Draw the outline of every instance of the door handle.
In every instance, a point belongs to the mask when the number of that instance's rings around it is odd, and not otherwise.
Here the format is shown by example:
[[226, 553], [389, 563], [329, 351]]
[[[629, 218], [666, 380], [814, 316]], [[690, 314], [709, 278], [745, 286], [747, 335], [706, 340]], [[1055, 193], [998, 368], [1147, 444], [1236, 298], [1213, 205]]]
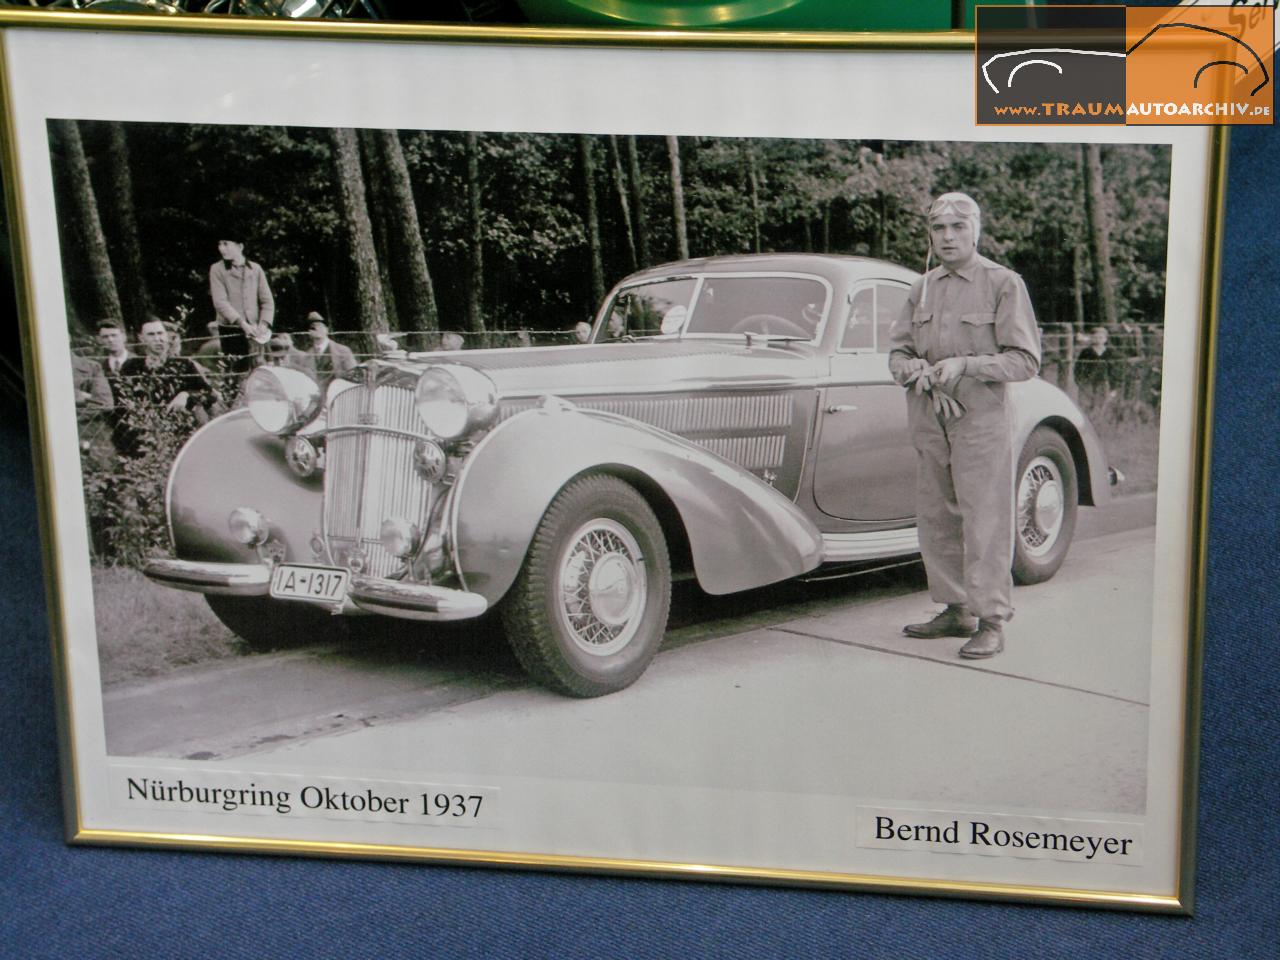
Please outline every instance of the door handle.
[[849, 404], [839, 404], [837, 405], [832, 405], [827, 407], [826, 412], [829, 414], [835, 414], [847, 412], [854, 412], [859, 409], [857, 405]]

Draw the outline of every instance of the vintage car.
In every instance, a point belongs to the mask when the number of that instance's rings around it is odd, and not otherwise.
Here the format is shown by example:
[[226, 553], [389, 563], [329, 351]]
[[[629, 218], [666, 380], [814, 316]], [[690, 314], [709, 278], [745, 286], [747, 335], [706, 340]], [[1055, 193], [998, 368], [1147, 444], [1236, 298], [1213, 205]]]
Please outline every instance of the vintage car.
[[[191, 439], [173, 464], [167, 499], [174, 558], [151, 561], [145, 572], [158, 583], [204, 593], [215, 615], [248, 643], [272, 648], [293, 637], [319, 637], [359, 617], [443, 621], [477, 617], [498, 607], [509, 642], [529, 675], [565, 695], [594, 696], [622, 689], [640, 677], [663, 640], [673, 577], [690, 576], [711, 595], [746, 590], [816, 571], [910, 556], [919, 550], [912, 508], [915, 466], [902, 388], [891, 382], [887, 362], [887, 335], [916, 274], [898, 265], [866, 258], [791, 254], [708, 258], [664, 265], [629, 276], [608, 293], [587, 344], [410, 355], [369, 361], [323, 389], [297, 369], [260, 367], [245, 381], [245, 406], [210, 422]], [[1109, 497], [1110, 476], [1097, 437], [1083, 414], [1057, 388], [1037, 379], [1011, 386], [1019, 449], [1015, 577], [1021, 584], [1045, 580], [1059, 568], [1071, 542], [1078, 504], [1099, 504]]]

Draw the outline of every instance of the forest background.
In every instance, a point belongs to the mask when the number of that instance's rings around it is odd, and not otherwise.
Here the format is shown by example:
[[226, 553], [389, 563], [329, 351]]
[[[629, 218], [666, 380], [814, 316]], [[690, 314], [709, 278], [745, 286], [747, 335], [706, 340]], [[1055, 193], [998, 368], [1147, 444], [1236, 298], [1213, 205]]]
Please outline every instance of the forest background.
[[244, 233], [247, 255], [265, 268], [276, 298], [276, 329], [301, 330], [308, 311], [319, 310], [358, 347], [369, 343], [361, 334], [404, 332], [409, 346], [429, 347], [440, 330], [458, 330], [479, 346], [509, 331], [562, 332], [593, 316], [608, 286], [637, 268], [691, 256], [776, 251], [811, 251], [876, 256], [923, 270], [926, 241], [924, 214], [933, 195], [948, 190], [968, 191], [983, 207], [981, 252], [1024, 275], [1042, 327], [1159, 326], [1163, 321], [1170, 157], [1168, 147], [1141, 145], [962, 143], [325, 129], [57, 120], [49, 122], [70, 330], [82, 340], [102, 317], [121, 318], [132, 333], [147, 314], [179, 322], [186, 337], [202, 337], [212, 314], [207, 273], [225, 232]]

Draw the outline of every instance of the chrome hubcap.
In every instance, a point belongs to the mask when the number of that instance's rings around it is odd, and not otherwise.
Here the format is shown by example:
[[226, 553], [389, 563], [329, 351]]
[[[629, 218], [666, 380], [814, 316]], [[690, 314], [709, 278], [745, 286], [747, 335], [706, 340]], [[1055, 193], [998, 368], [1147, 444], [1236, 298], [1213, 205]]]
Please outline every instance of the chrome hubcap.
[[1027, 465], [1019, 481], [1017, 503], [1017, 523], [1018, 535], [1026, 552], [1032, 556], [1041, 556], [1051, 551], [1059, 538], [1065, 513], [1064, 491], [1065, 485], [1057, 464], [1047, 457], [1038, 456]]
[[632, 640], [640, 626], [647, 597], [647, 576], [640, 548], [633, 535], [621, 524], [610, 519], [596, 518], [585, 523], [569, 538], [558, 569], [557, 615], [568, 636], [579, 649], [594, 656], [606, 656], [618, 652]]

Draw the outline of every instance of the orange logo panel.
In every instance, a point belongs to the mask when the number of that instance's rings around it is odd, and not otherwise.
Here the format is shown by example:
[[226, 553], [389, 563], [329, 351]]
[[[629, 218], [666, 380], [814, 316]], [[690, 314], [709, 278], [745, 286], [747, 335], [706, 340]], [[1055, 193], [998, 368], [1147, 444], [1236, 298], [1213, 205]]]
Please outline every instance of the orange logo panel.
[[1273, 122], [1274, 91], [1274, 8], [1257, 6], [1215, 7], [1192, 6], [1173, 8], [1128, 8], [1126, 12], [1126, 123], [1131, 124], [1268, 124]]

